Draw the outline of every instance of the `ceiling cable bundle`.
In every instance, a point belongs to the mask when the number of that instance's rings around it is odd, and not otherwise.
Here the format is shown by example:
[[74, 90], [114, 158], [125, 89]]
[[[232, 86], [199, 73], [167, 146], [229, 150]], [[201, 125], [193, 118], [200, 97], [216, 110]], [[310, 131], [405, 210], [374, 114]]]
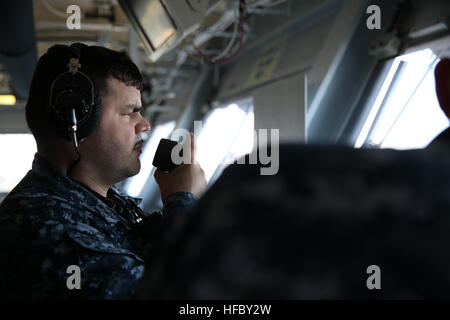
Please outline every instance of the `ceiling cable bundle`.
[[[244, 0], [239, 0], [239, 4], [238, 8], [239, 14], [239, 18], [237, 18], [234, 24], [232, 37], [229, 43], [225, 49], [221, 53], [216, 56], [211, 56], [207, 55], [201, 51], [198, 47], [194, 46], [195, 51], [201, 56], [205, 59], [213, 63], [218, 64], [225, 64], [232, 60], [240, 51], [242, 47], [245, 30], [244, 27], [244, 19], [246, 11], [246, 5]], [[235, 42], [237, 35], [238, 25], [240, 25], [240, 38], [238, 47], [232, 55], [226, 58], [225, 58], [229, 53]]]

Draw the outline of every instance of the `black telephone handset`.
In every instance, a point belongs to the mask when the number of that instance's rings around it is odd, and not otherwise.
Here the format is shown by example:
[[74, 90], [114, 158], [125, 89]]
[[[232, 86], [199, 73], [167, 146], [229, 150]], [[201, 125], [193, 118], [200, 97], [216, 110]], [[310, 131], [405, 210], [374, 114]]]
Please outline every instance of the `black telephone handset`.
[[[178, 165], [173, 162], [171, 156], [172, 149], [179, 143], [168, 139], [161, 139], [157, 148], [152, 164], [157, 168], [165, 172], [170, 172], [178, 166]], [[182, 156], [182, 149], [179, 155]]]

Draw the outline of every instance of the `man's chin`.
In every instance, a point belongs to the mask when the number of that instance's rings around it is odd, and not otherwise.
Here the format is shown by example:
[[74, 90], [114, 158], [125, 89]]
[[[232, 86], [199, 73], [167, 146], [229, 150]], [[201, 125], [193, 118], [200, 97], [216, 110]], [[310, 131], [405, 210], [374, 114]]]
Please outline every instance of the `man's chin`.
[[141, 166], [140, 160], [139, 159], [137, 165], [136, 165], [129, 171], [129, 175], [128, 177], [134, 176], [138, 174], [140, 172]]
[[139, 158], [131, 160], [125, 166], [125, 164], [121, 167], [120, 171], [122, 178], [122, 180], [132, 177], [136, 175], [140, 172], [141, 168], [141, 163]]

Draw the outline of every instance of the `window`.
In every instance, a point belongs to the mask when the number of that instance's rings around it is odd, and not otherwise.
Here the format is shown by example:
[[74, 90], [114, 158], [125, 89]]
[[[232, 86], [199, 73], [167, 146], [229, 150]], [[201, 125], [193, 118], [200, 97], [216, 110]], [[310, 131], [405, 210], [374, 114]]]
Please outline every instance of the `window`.
[[7, 193], [13, 189], [20, 181], [29, 170], [31, 170], [34, 155], [37, 151], [36, 144], [34, 138], [31, 134], [0, 134], [0, 148], [2, 155], [0, 158], [0, 193]]
[[404, 55], [396, 58], [370, 112], [355, 146], [358, 148], [362, 146], [399, 149], [415, 149], [424, 148], [441, 132], [449, 126], [449, 122], [439, 105], [435, 91], [434, 69], [440, 59], [429, 48]]
[[246, 100], [231, 104], [225, 107], [215, 109], [208, 114], [205, 121], [201, 132], [197, 138], [197, 160], [204, 170], [207, 181], [211, 181], [215, 173], [220, 174], [226, 166], [244, 155], [251, 152], [253, 147], [254, 118], [253, 107], [253, 103], [251, 99]]

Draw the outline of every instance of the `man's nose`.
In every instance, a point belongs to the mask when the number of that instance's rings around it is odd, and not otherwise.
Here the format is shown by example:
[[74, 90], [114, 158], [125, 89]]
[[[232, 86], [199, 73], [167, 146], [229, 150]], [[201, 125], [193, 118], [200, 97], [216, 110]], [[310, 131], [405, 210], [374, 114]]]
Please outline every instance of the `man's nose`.
[[151, 128], [150, 124], [145, 118], [141, 116], [142, 119], [141, 120], [136, 127], [136, 133], [146, 132], [150, 131]]

